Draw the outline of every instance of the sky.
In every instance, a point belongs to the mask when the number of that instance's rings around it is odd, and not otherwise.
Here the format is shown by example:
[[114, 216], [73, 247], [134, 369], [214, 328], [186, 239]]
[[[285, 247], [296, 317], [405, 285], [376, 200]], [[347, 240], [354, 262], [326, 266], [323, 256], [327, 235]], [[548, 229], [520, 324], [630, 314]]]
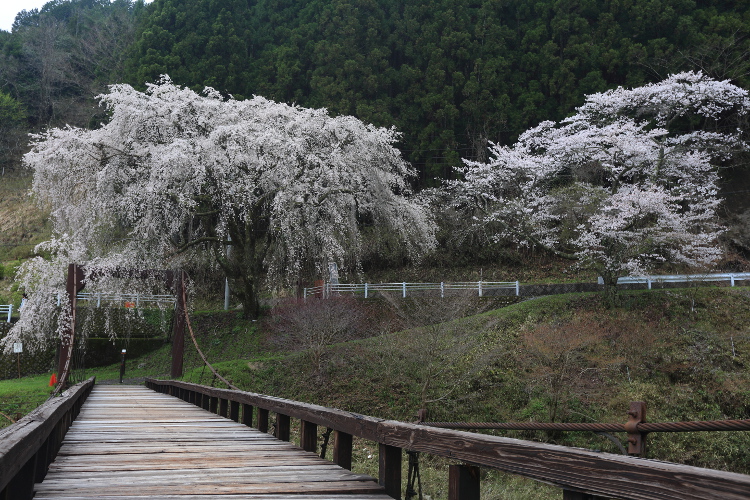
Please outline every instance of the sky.
[[7, 31], [10, 31], [12, 25], [17, 13], [23, 10], [30, 10], [36, 8], [40, 8], [50, 0], [0, 0], [0, 29]]
[[[46, 4], [49, 0], [0, 0], [0, 29], [7, 31], [10, 31], [14, 20], [15, 20], [16, 14], [23, 10], [30, 10], [36, 8], [40, 8]], [[150, 3], [151, 0], [146, 0], [146, 3]]]

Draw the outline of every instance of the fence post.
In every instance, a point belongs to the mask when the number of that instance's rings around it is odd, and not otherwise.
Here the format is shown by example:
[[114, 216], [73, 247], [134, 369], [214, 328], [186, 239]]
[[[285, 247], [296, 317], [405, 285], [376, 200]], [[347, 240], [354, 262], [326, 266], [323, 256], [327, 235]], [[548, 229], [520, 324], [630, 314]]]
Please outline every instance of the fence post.
[[652, 281], [650, 275], [647, 279], [648, 287], [649, 290], [653, 289], [652, 288]]
[[735, 286], [735, 279], [734, 274], [730, 274], [730, 286], [733, 287]]
[[242, 423], [247, 426], [252, 427], [253, 413], [253, 406], [249, 404], [243, 403], [242, 406]]
[[402, 472], [402, 449], [380, 443], [379, 446], [379, 484], [385, 488], [386, 494], [395, 499], [400, 500]]
[[515, 284], [515, 288], [516, 296], [519, 296], [520, 294], [520, 290], [519, 281], [517, 280]]
[[279, 440], [284, 441], [290, 441], [290, 417], [287, 415], [277, 413], [276, 428], [276, 436]]
[[628, 421], [625, 425], [625, 429], [628, 434], [628, 454], [635, 455], [644, 456], [646, 451], [646, 434], [638, 430], [637, 425], [646, 421], [646, 406], [645, 402], [631, 402], [628, 414]]
[[364, 298], [367, 299], [368, 297], [368, 283], [365, 283], [364, 286]]
[[300, 420], [300, 446], [303, 450], [315, 453], [317, 450], [317, 424], [303, 420]]
[[406, 298], [406, 284], [404, 281], [402, 284], [402, 298]]
[[440, 284], [441, 298], [444, 298], [444, 282], [441, 282]]
[[479, 467], [467, 465], [449, 465], [449, 485], [448, 500], [479, 500], [480, 496], [480, 472]]
[[604, 497], [601, 497], [580, 492], [571, 490], [563, 490], [563, 500], [605, 500]]
[[478, 283], [478, 296], [481, 297], [483, 296], [482, 284], [481, 279]]
[[345, 469], [351, 470], [352, 456], [352, 435], [339, 431], [334, 431], [333, 462]]
[[268, 424], [269, 410], [262, 408], [258, 408], [258, 416], [257, 427], [260, 432], [268, 433]]

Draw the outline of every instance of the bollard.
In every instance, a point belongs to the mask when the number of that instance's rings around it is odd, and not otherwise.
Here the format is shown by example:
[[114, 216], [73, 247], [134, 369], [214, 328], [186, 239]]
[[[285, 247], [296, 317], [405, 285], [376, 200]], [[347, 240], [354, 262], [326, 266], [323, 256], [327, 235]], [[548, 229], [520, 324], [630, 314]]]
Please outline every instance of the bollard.
[[125, 371], [125, 361], [126, 349], [122, 349], [121, 354], [120, 376], [120, 378], [119, 382], [123, 384], [123, 378]]

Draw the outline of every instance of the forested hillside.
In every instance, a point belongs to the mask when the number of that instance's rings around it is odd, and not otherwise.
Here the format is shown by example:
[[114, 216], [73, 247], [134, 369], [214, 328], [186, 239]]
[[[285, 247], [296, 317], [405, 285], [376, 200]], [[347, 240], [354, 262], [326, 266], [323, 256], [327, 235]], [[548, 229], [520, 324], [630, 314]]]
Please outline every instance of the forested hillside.
[[544, 120], [559, 120], [581, 104], [585, 95], [621, 85], [632, 87], [659, 80], [671, 72], [700, 69], [712, 76], [748, 88], [750, 14], [747, 2], [672, 0], [585, 1], [562, 2], [547, 0], [397, 2], [389, 0], [257, 0], [156, 0], [149, 5], [129, 0], [54, 0], [39, 11], [21, 12], [11, 33], [0, 32], [0, 111], [4, 130], [2, 150], [6, 164], [23, 150], [26, 130], [67, 124], [94, 128], [104, 117], [93, 98], [110, 84], [124, 81], [140, 88], [167, 72], [175, 82], [201, 91], [206, 84], [240, 99], [254, 95], [310, 107], [327, 107], [334, 114], [350, 114], [379, 126], [395, 126], [403, 133], [402, 152], [420, 171], [421, 185], [431, 185], [436, 177], [448, 177], [461, 158], [486, 160], [488, 141], [511, 144], [522, 131]]
[[719, 80], [728, 78], [747, 89], [749, 11], [747, 2], [668, 0], [593, 1], [519, 0], [500, 1], [438, 0], [428, 2], [381, 0], [260, 0], [256, 1], [156, 0], [149, 8], [128, 63], [127, 81], [138, 86], [168, 72], [175, 82], [200, 90], [205, 84], [240, 98], [258, 95], [311, 107], [327, 107], [335, 114], [349, 114], [380, 126], [396, 126], [404, 135], [402, 147], [406, 157], [419, 168], [424, 182], [451, 175], [450, 168], [462, 158], [485, 159], [488, 141], [511, 143], [520, 132], [544, 120], [559, 120], [583, 102], [584, 95], [620, 85], [635, 86], [661, 79], [672, 71], [701, 69]]
[[28, 133], [56, 126], [96, 127], [106, 117], [95, 101], [95, 96], [107, 90], [107, 85], [122, 81], [125, 53], [134, 40], [136, 24], [144, 5], [142, 1], [118, 0], [55, 0], [46, 4], [41, 10], [23, 11], [18, 14], [11, 32], [0, 31], [0, 161], [6, 170], [16, 169], [20, 163], [20, 157], [27, 149]]

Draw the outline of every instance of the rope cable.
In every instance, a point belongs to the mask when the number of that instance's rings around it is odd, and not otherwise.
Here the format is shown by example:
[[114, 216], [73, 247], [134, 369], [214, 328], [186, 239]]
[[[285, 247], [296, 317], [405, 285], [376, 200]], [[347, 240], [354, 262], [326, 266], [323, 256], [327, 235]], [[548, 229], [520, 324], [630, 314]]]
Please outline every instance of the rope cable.
[[190, 333], [191, 338], [196, 349], [206, 366], [213, 372], [214, 376], [218, 378], [230, 388], [234, 390], [242, 390], [232, 384], [219, 374], [216, 370], [208, 361], [206, 357], [198, 345], [194, 332], [192, 328], [188, 312], [185, 306], [187, 302], [184, 283], [184, 280], [181, 289], [185, 320], [186, 320], [186, 324]]

